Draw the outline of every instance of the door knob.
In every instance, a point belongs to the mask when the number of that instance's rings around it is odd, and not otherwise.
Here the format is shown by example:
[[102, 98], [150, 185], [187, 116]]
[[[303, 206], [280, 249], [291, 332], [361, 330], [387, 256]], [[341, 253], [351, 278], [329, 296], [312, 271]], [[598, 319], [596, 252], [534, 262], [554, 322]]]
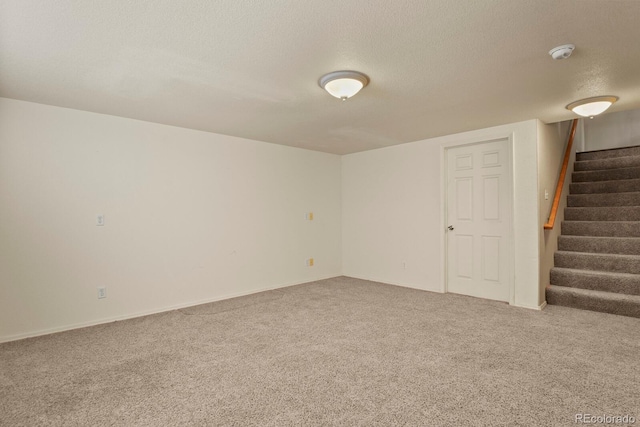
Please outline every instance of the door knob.
[[455, 228], [451, 225], [450, 225], [446, 228], [450, 231], [453, 231], [454, 229]]

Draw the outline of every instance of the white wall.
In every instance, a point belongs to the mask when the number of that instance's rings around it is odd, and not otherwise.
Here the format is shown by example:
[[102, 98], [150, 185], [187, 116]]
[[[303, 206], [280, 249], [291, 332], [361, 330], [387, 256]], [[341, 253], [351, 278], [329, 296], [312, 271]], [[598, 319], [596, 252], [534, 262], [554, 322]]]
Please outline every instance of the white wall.
[[444, 291], [444, 189], [443, 176], [445, 147], [473, 143], [508, 137], [513, 143], [514, 194], [514, 241], [515, 279], [513, 305], [537, 309], [542, 303], [539, 291], [539, 236], [537, 164], [537, 120], [529, 121], [431, 139], [342, 156], [342, 211], [343, 271], [344, 275], [434, 291]]
[[[0, 98], [0, 342], [7, 340], [204, 302], [341, 274], [341, 162], [339, 156], [128, 119]], [[98, 286], [107, 286], [107, 299], [97, 300]], [[94, 224], [98, 213], [105, 214], [106, 226], [98, 227]], [[315, 221], [304, 221], [307, 211], [314, 211]], [[307, 257], [315, 257], [315, 267], [305, 267]]]
[[440, 248], [440, 232], [441, 228], [439, 158], [438, 146], [425, 143], [411, 143], [343, 156], [342, 180], [343, 232], [343, 273], [349, 276], [429, 290], [440, 290], [441, 281], [440, 264], [443, 260]]
[[606, 114], [589, 119], [584, 119], [585, 145], [583, 151], [591, 151], [624, 147], [640, 145], [640, 110], [631, 110]]
[[[433, 291], [444, 291], [444, 155], [446, 147], [509, 137], [513, 147], [514, 179], [514, 239], [515, 279], [513, 304], [536, 309], [543, 301], [540, 239], [541, 211], [540, 192], [545, 183], [538, 180], [537, 159], [550, 149], [537, 146], [539, 134], [552, 144], [540, 122], [534, 120], [432, 139], [340, 157], [261, 142], [80, 111], [0, 98], [0, 341], [4, 341], [211, 301], [341, 274]], [[106, 215], [106, 226], [97, 228], [94, 217], [99, 213]], [[97, 300], [98, 286], [107, 286], [107, 299]], [[315, 221], [305, 221], [305, 212], [314, 211]], [[305, 267], [307, 257], [315, 257], [315, 267]]]

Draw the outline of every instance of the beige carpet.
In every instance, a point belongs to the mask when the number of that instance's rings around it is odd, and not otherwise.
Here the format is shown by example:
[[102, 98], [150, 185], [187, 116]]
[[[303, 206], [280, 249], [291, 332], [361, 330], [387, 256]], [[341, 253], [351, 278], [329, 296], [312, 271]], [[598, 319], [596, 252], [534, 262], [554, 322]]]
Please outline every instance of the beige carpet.
[[182, 425], [241, 426], [339, 425], [352, 426], [574, 426], [575, 413], [640, 416], [640, 319], [554, 306], [540, 312], [515, 308], [505, 304], [449, 294], [437, 294], [341, 277], [206, 305], [0, 345], [0, 426], [178, 426]]

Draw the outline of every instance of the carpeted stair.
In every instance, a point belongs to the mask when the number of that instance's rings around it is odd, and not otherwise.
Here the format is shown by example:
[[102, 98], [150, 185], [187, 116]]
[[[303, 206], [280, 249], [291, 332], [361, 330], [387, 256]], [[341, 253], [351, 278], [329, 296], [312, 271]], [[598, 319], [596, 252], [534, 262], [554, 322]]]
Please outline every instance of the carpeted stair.
[[546, 291], [546, 303], [640, 318], [640, 146], [581, 153], [577, 154], [568, 200], [554, 261], [555, 267], [551, 269], [550, 284]]

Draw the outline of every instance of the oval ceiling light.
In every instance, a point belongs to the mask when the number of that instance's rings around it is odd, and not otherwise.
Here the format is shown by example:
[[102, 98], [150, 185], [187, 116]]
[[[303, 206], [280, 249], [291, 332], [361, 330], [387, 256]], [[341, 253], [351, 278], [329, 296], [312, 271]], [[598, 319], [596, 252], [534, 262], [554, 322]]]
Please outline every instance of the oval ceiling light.
[[331, 95], [344, 101], [358, 93], [359, 91], [369, 83], [369, 79], [365, 74], [355, 71], [343, 70], [345, 71], [337, 71], [326, 74], [319, 79], [319, 85]]
[[614, 96], [599, 96], [576, 101], [566, 106], [566, 108], [583, 117], [593, 117], [602, 113], [607, 110], [610, 106], [618, 100], [618, 97]]

